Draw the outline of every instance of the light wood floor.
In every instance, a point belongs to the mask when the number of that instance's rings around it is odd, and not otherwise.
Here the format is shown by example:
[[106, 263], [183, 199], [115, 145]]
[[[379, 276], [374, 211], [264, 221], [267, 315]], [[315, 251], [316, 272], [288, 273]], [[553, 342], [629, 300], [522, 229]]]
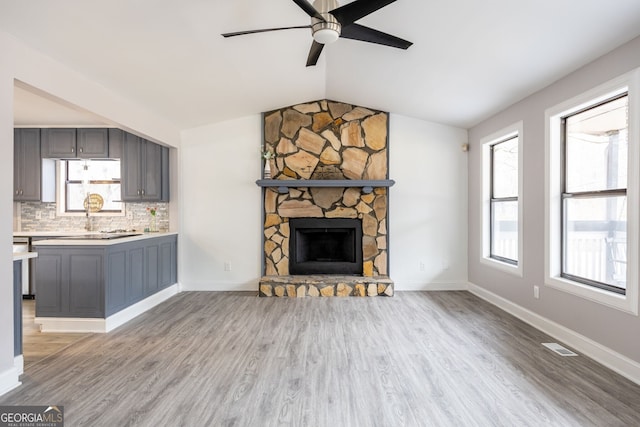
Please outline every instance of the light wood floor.
[[585, 357], [560, 357], [539, 344], [551, 338], [466, 292], [398, 292], [394, 298], [259, 298], [240, 293], [190, 293], [180, 294], [111, 333], [90, 335], [26, 370], [21, 387], [0, 398], [0, 405], [28, 404], [65, 406], [66, 426], [385, 426], [640, 426], [640, 387]]
[[39, 329], [39, 325], [35, 323], [35, 300], [23, 300], [22, 308], [23, 332], [23, 349], [24, 365], [26, 369], [33, 364], [41, 361], [90, 334], [70, 333], [41, 333]]

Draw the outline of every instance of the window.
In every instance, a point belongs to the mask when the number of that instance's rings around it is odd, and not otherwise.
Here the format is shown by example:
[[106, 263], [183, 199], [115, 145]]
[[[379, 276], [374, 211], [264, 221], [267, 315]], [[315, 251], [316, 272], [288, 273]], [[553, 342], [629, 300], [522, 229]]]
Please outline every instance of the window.
[[122, 213], [120, 174], [120, 161], [116, 160], [62, 160], [60, 164], [61, 175], [63, 183], [60, 199], [64, 206], [64, 212], [71, 213], [85, 213], [88, 194], [97, 195], [102, 205], [100, 213]]
[[562, 277], [622, 294], [626, 293], [627, 225], [626, 207], [627, 201], [628, 114], [628, 94], [621, 95], [567, 116], [561, 119], [564, 158], [562, 178], [563, 183], [562, 200]]
[[522, 165], [522, 121], [482, 139], [483, 149], [483, 213], [482, 217], [483, 227], [483, 241], [482, 262], [518, 275], [522, 276], [522, 269], [519, 261], [522, 256], [522, 181], [521, 177]]
[[640, 122], [637, 111], [638, 75], [636, 71], [579, 96], [547, 111], [546, 180], [545, 270], [546, 284], [576, 295], [629, 312], [638, 314], [638, 262], [626, 262], [638, 258], [638, 194], [640, 166], [638, 143], [638, 126]]

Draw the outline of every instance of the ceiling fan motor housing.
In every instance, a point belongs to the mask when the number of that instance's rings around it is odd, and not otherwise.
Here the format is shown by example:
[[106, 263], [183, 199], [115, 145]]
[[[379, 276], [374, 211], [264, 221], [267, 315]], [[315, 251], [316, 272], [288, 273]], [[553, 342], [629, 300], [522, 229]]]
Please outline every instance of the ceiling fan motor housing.
[[316, 18], [311, 17], [312, 34], [315, 41], [322, 44], [327, 44], [335, 42], [339, 37], [341, 33], [341, 24], [328, 12], [339, 7], [337, 0], [315, 0], [313, 4], [314, 8], [325, 18], [326, 22], [324, 22]]

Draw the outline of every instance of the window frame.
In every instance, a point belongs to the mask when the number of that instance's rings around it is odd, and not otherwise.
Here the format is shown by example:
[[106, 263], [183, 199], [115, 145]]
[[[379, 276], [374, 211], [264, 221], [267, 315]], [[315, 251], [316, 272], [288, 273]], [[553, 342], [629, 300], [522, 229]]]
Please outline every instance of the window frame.
[[[68, 180], [68, 171], [67, 162], [70, 160], [77, 160], [75, 159], [63, 159], [56, 161], [56, 194], [57, 216], [86, 216], [86, 212], [83, 210], [67, 210], [67, 184], [72, 183], [79, 183], [75, 180]], [[118, 211], [110, 210], [105, 210], [98, 212], [94, 212], [89, 215], [93, 216], [102, 216], [106, 217], [121, 216], [125, 216], [126, 207], [124, 201], [122, 204], [122, 209]], [[122, 180], [120, 179], [119, 183], [121, 184]]]
[[[481, 263], [522, 278], [523, 275], [523, 250], [524, 246], [523, 229], [523, 205], [524, 201], [523, 192], [523, 151], [524, 142], [523, 121], [519, 121], [481, 139], [483, 153], [482, 172], [482, 189], [481, 226], [482, 234]], [[518, 238], [517, 260], [512, 260], [498, 256], [492, 255], [492, 205], [494, 201], [510, 199], [517, 202], [518, 216], [517, 234]], [[501, 198], [497, 199], [493, 198], [493, 146], [508, 141], [517, 137], [518, 157], [518, 197]]]
[[640, 113], [640, 69], [636, 69], [550, 108], [545, 111], [545, 269], [545, 285], [591, 301], [599, 303], [638, 316], [638, 262], [627, 263], [626, 293], [622, 294], [601, 286], [596, 286], [588, 280], [577, 280], [574, 276], [563, 274], [563, 238], [564, 169], [565, 168], [563, 119], [567, 117], [606, 102], [626, 93], [628, 97], [628, 142], [627, 165], [627, 259], [637, 260], [640, 237], [638, 232], [640, 189]]

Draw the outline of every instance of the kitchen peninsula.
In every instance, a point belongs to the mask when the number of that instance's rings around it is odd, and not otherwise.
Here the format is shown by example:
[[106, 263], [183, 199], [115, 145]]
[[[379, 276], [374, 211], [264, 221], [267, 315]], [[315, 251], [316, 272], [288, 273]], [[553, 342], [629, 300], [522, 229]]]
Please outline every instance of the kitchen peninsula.
[[41, 324], [41, 331], [70, 332], [108, 332], [174, 295], [178, 292], [177, 277], [177, 232], [130, 234], [114, 233], [94, 233], [68, 236], [32, 242], [38, 254], [34, 277], [37, 291], [36, 304], [36, 323]]

